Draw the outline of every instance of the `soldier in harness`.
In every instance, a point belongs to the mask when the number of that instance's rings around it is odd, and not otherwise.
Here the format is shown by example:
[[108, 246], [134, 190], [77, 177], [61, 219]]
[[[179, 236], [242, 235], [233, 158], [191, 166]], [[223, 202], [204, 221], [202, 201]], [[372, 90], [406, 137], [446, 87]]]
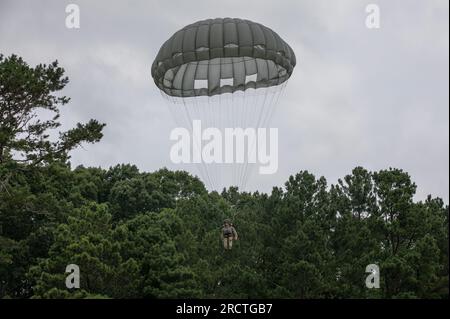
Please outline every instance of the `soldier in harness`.
[[238, 235], [230, 220], [226, 219], [223, 226], [221, 234], [221, 239], [222, 239], [225, 250], [231, 250], [232, 248], [232, 244], [233, 240], [237, 240], [238, 239]]

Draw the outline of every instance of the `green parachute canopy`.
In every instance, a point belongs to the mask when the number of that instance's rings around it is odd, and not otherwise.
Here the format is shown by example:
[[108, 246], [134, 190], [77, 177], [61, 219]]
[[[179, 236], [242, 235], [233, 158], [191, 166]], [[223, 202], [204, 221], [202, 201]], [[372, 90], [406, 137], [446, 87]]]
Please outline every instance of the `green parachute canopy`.
[[264, 25], [247, 20], [231, 18], [217, 18], [200, 21], [189, 25], [178, 31], [162, 45], [152, 65], [152, 76], [157, 87], [169, 96], [180, 97], [210, 96], [239, 91], [244, 91], [249, 88], [260, 88], [280, 85], [290, 77], [296, 64], [295, 54], [290, 46], [276, 33]]

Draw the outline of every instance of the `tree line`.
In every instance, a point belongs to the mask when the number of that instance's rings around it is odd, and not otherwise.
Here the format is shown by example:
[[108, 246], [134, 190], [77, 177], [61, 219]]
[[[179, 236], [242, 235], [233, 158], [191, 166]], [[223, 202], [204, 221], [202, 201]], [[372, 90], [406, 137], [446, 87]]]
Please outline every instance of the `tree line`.
[[[55, 142], [50, 139], [48, 131], [59, 127], [59, 109], [70, 101], [59, 93], [68, 82], [57, 62], [32, 67], [15, 55], [8, 57], [0, 56], [0, 298], [448, 298], [448, 205], [441, 199], [430, 195], [424, 201], [414, 201], [416, 186], [407, 172], [394, 168], [372, 172], [358, 166], [335, 184], [329, 185], [324, 177], [317, 177], [305, 170], [291, 176], [282, 187], [274, 187], [270, 193], [244, 192], [232, 187], [219, 192], [209, 192], [198, 178], [182, 171], [171, 171], [165, 168], [152, 172], [140, 172], [135, 165], [123, 164], [106, 169], [80, 166], [72, 169], [68, 152], [82, 143], [93, 143], [101, 140], [104, 124], [91, 120], [59, 135]], [[224, 218], [231, 218], [240, 236], [231, 251], [225, 251], [220, 241], [220, 230]], [[65, 268], [71, 263], [80, 267], [80, 289], [67, 289]], [[377, 264], [380, 270], [380, 289], [368, 289], [365, 284], [368, 264]], [[37, 108], [44, 108], [56, 114], [51, 120], [43, 121], [36, 114]]]

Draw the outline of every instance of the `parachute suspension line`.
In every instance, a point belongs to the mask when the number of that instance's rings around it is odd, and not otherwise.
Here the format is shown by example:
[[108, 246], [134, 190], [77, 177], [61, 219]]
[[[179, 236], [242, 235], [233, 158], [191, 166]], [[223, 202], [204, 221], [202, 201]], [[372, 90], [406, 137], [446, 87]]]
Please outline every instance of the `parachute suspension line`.
[[[222, 134], [222, 121], [223, 123], [222, 115], [224, 111], [223, 109], [227, 106], [223, 104], [227, 101], [220, 94], [219, 96], [219, 103], [214, 103], [213, 106], [214, 107], [213, 112], [213, 119], [214, 119], [213, 123], [213, 127], [217, 128]], [[218, 163], [211, 164], [213, 169], [216, 180], [216, 183], [215, 188], [218, 192], [222, 186], [221, 168], [224, 164], [220, 162]], [[223, 151], [222, 153], [222, 161], [223, 159]], [[223, 147], [223, 145], [220, 146]], [[215, 148], [214, 151], [216, 151]], [[222, 145], [222, 140], [221, 143]]]
[[[271, 104], [269, 108], [267, 108], [267, 111], [262, 119], [262, 126], [268, 128], [266, 129], [270, 129], [270, 120], [272, 119], [272, 115], [275, 111], [278, 106], [278, 101], [281, 94], [284, 90], [284, 85], [280, 86], [276, 86], [276, 90], [272, 90], [272, 95]], [[269, 142], [266, 139], [266, 143], [270, 143], [270, 139]], [[270, 134], [270, 131], [268, 131], [267, 134]]]
[[[272, 96], [270, 104], [268, 108], [268, 112], [266, 112], [263, 116], [261, 124], [261, 127], [269, 128], [270, 120], [277, 107], [280, 97], [283, 93], [286, 85], [287, 80], [285, 82], [278, 86], [276, 91], [271, 92]], [[244, 176], [243, 181], [244, 185], [243, 186], [245, 188], [248, 181], [250, 175], [251, 176], [254, 168], [254, 164], [247, 170], [246, 168], [245, 172], [246, 176]]]
[[[223, 119], [224, 113], [225, 115], [227, 105], [226, 104], [226, 99], [223, 99], [219, 94], [219, 103], [215, 104], [216, 108], [214, 112], [215, 114], [215, 118], [214, 127], [218, 129], [223, 135], [222, 125], [223, 127], [224, 122], [227, 122]], [[222, 157], [222, 162], [214, 164], [214, 169], [217, 180], [217, 181], [216, 189], [219, 193], [223, 183], [222, 176], [222, 168], [224, 164], [223, 163], [223, 150], [222, 151], [221, 149]], [[223, 140], [221, 140], [221, 144], [222, 150], [223, 148]]]
[[[249, 108], [254, 109], [253, 116], [258, 117], [258, 113], [256, 109], [258, 106], [260, 98], [260, 93], [256, 88], [252, 93], [253, 93], [253, 95], [250, 100]], [[248, 163], [250, 158], [248, 156], [249, 153], [247, 151], [247, 156], [246, 163], [244, 162], [242, 166], [240, 167], [238, 183], [239, 183], [239, 187], [243, 190], [244, 190], [243, 182], [243, 178], [245, 171], [247, 165], [245, 164]], [[251, 151], [253, 146], [253, 141], [247, 140], [247, 148], [248, 146], [250, 151]], [[255, 129], [255, 131], [256, 131], [258, 127], [255, 122], [255, 125], [251, 125], [251, 127]], [[259, 111], [260, 113], [263, 109], [263, 105], [260, 105], [261, 109]]]
[[[223, 183], [222, 187], [224, 188], [226, 187], [230, 187], [230, 181], [232, 184], [235, 180], [236, 169], [235, 165], [226, 162], [226, 159], [223, 164], [224, 169], [226, 173], [223, 180], [227, 179], [227, 183]], [[228, 119], [226, 123], [224, 123], [224, 127], [223, 130], [224, 134], [227, 127], [230, 128], [235, 127], [235, 123], [236, 117], [232, 115], [235, 113], [234, 107], [236, 106], [232, 103], [227, 103], [226, 107], [226, 111], [228, 115]], [[226, 144], [222, 146], [224, 146], [224, 151], [226, 151]]]
[[[239, 127], [245, 130], [246, 128], [245, 126], [249, 127], [250, 125], [249, 121], [247, 119], [246, 113], [246, 109], [251, 105], [254, 99], [254, 94], [249, 94], [251, 89], [246, 89], [248, 90], [244, 90], [244, 97], [242, 103], [242, 110], [243, 108], [242, 116], [240, 119]], [[242, 187], [240, 181], [240, 177], [243, 163], [240, 163], [236, 165], [236, 173], [234, 181], [239, 190], [242, 191]]]
[[[202, 130], [206, 128], [211, 126], [211, 117], [213, 113], [211, 109], [213, 104], [211, 104], [211, 101], [209, 96], [203, 105], [201, 105], [201, 108], [199, 116], [199, 120], [201, 120]], [[204, 162], [202, 157], [201, 162], [202, 160], [202, 165], [204, 166], [211, 184], [210, 186], [211, 190], [213, 190], [215, 186], [215, 179], [213, 175], [213, 173], [209, 168], [211, 164], [208, 164]], [[201, 115], [203, 114], [204, 116]]]
[[[202, 131], [206, 126], [210, 125], [209, 124], [209, 119], [210, 107], [209, 98], [205, 104], [205, 105], [200, 104], [200, 109], [201, 107], [200, 113], [203, 115], [198, 117], [201, 122]], [[210, 180], [210, 189], [212, 190], [214, 187], [214, 183], [213, 179], [212, 174], [209, 170], [208, 164], [204, 163], [202, 156], [201, 158], [202, 166], [204, 166]]]
[[[268, 119], [270, 119], [269, 113], [270, 115], [276, 107], [276, 101], [279, 95], [280, 88], [274, 91], [272, 87], [268, 88], [266, 93], [271, 97], [266, 98], [263, 104], [263, 109], [260, 114], [260, 117], [258, 118], [258, 122], [256, 126], [258, 128], [268, 128]], [[250, 177], [255, 167], [256, 166], [247, 162], [243, 173], [242, 182], [243, 187], [245, 188]], [[251, 150], [256, 149], [257, 145], [252, 145]], [[253, 144], [257, 143], [255, 140]]]
[[[193, 113], [194, 113], [192, 118], [189, 118], [190, 125], [188, 126], [192, 127], [193, 123], [193, 119], [194, 120], [198, 119], [198, 108], [199, 108], [197, 99], [193, 98], [192, 101], [192, 109]], [[197, 166], [197, 168], [201, 175], [203, 180], [207, 179], [207, 174], [206, 169], [203, 164], [202, 166]], [[193, 138], [193, 128], [191, 128], [192, 140]], [[192, 145], [192, 150], [195, 151], [195, 147], [196, 146]], [[211, 187], [210, 183], [209, 181], [209, 186]], [[193, 142], [196, 143], [196, 140]]]
[[[261, 97], [262, 99], [261, 90], [256, 89], [251, 89], [251, 96], [246, 107], [249, 115], [248, 123], [250, 128], [255, 129], [255, 135], [258, 127], [256, 121], [257, 116], [258, 118], [258, 113], [262, 112], [261, 105]], [[239, 186], [244, 192], [245, 188], [244, 183], [242, 179], [247, 168], [250, 159], [248, 151], [247, 154], [247, 161], [242, 164], [240, 168], [239, 181]], [[254, 139], [252, 140], [247, 140], [247, 146], [249, 149], [249, 151], [253, 153], [253, 148], [255, 141]], [[252, 154], [253, 156], [257, 154]]]
[[[205, 105], [207, 117], [206, 123], [202, 124], [202, 130], [204, 130], [210, 127], [212, 127], [212, 123], [214, 122], [214, 103], [211, 103], [211, 101], [209, 97], [208, 99], [208, 103], [209, 104]], [[210, 169], [215, 164], [211, 163], [207, 163], [205, 164], [211, 177], [212, 181], [212, 186], [211, 190], [214, 190], [216, 187], [216, 181], [217, 179], [215, 171]]]
[[[206, 112], [206, 119], [207, 123], [205, 123], [205, 128], [212, 127], [216, 127], [214, 123], [215, 121], [215, 117], [217, 116], [215, 108], [218, 105], [220, 109], [222, 102], [221, 96], [220, 94], [218, 99], [219, 99], [218, 103], [214, 101], [215, 97], [216, 96], [208, 97], [208, 104]], [[213, 188], [210, 190], [216, 190], [217, 188], [217, 165], [219, 164], [212, 162], [214, 163], [208, 163], [207, 165], [211, 173], [213, 180]], [[220, 69], [219, 70], [219, 80], [221, 77], [221, 70], [222, 58], [219, 58], [219, 65], [215, 67]], [[208, 74], [210, 73], [210, 69], [211, 63], [208, 63]], [[213, 69], [214, 71], [214, 67], [213, 65]]]
[[[204, 130], [210, 127], [214, 127], [214, 121], [215, 113], [214, 115], [215, 107], [214, 103], [210, 103], [208, 106], [207, 114], [208, 114], [207, 122], [202, 125], [202, 129]], [[213, 190], [217, 187], [216, 183], [216, 179], [215, 164], [213, 163], [206, 163], [207, 166], [212, 180], [213, 186], [212, 190]]]
[[[255, 109], [259, 103], [259, 99], [260, 97], [259, 93], [257, 89], [251, 92], [254, 93], [250, 96], [249, 96], [246, 108], [254, 110], [253, 115], [254, 116], [258, 114]], [[242, 179], [245, 169], [245, 161], [240, 165], [239, 170], [238, 178], [237, 182], [240, 190], [244, 191], [243, 186]], [[250, 151], [252, 142], [248, 140], [247, 141], [247, 148], [248, 146]], [[250, 124], [249, 127], [256, 129], [258, 127], [254, 126], [249, 120]], [[248, 151], [246, 159], [247, 163], [249, 162]]]
[[[222, 159], [224, 159], [222, 164], [221, 164], [225, 174], [223, 174], [223, 179], [221, 185], [222, 189], [228, 186], [229, 182], [234, 180], [234, 167], [233, 165], [226, 162], [226, 152], [225, 154], [226, 147], [226, 143], [222, 145], [225, 157]], [[224, 100], [226, 101], [225, 105], [222, 107], [226, 113], [226, 120], [223, 124], [222, 132], [225, 136], [225, 131], [227, 127], [231, 127], [234, 126], [233, 121], [234, 123], [233, 112], [233, 103], [228, 99]]]
[[[214, 103], [214, 99], [212, 102], [210, 106], [211, 118], [211, 123], [209, 123], [208, 127], [219, 128], [220, 130], [219, 126], [218, 126], [222, 109], [222, 99], [220, 95], [219, 96], [219, 103]], [[211, 169], [214, 180], [214, 190], [218, 190], [219, 186], [220, 188], [220, 183], [221, 179], [219, 175], [220, 169], [219, 170], [220, 163], [213, 162], [208, 165], [212, 168]], [[214, 147], [214, 152], [216, 152], [216, 150]]]
[[[245, 111], [249, 104], [252, 100], [254, 96], [255, 95], [249, 94], [248, 95], [250, 89], [246, 89], [248, 90], [244, 90], [243, 97], [241, 100], [241, 105], [237, 105], [237, 109], [235, 110], [236, 114], [242, 114], [242, 116], [237, 119], [237, 124], [236, 122], [237, 127], [238, 127], [244, 130], [248, 127], [249, 127], [249, 122], [246, 116]], [[238, 189], [242, 191], [240, 183], [240, 176], [242, 168], [244, 163], [236, 163], [236, 165], [234, 165], [235, 170], [234, 181], [233, 179], [234, 185], [238, 187]], [[239, 110], [243, 110], [240, 113]]]
[[[236, 114], [240, 114], [238, 111], [241, 106], [245, 100], [243, 100], [241, 96], [237, 99], [237, 103], [234, 102], [234, 97], [236, 94], [240, 94], [238, 90], [238, 93], [233, 93], [232, 96], [232, 100], [230, 105], [229, 108], [231, 112], [231, 118], [234, 119], [238, 119], [240, 118], [234, 115]], [[231, 183], [236, 184], [237, 166], [238, 165], [240, 165], [236, 163], [234, 164], [226, 164], [229, 165], [232, 169], [232, 179]], [[236, 161], [236, 155], [234, 150], [233, 153], [233, 161]], [[237, 123], [232, 123], [234, 124], [230, 127], [232, 128], [236, 128]], [[237, 185], [233, 185], [231, 186], [235, 186]], [[233, 149], [236, 150], [236, 148]], [[244, 93], [245, 95], [245, 90]]]
[[[249, 122], [246, 115], [247, 108], [250, 96], [248, 95], [250, 89], [244, 89], [242, 96], [239, 90], [238, 93], [242, 98], [238, 101], [240, 102], [235, 111], [236, 114], [241, 114], [241, 117], [238, 118], [238, 127], [244, 130], [249, 126]], [[239, 176], [242, 163], [237, 163], [237, 154], [234, 155], [236, 159], [236, 163], [234, 166], [234, 177], [233, 181], [238, 190], [242, 191], [238, 176]], [[244, 56], [243, 58], [242, 56], [241, 61], [243, 68], [244, 74], [247, 75], [247, 68]], [[234, 149], [237, 150], [237, 147]]]
[[[230, 110], [231, 105], [228, 103], [223, 107], [221, 107], [221, 111], [224, 115], [221, 122], [222, 125], [221, 130], [222, 134], [225, 134], [225, 128], [230, 125], [230, 124], [232, 120], [232, 110]], [[221, 183], [220, 187], [222, 190], [225, 186], [224, 182], [225, 178], [232, 176], [228, 166], [225, 160], [224, 156], [222, 156], [221, 171]], [[222, 143], [222, 155], [226, 154], [225, 153], [224, 150], [226, 146]]]
[[[238, 119], [235, 115], [234, 117], [233, 114], [236, 114], [236, 105], [231, 103], [229, 106], [230, 111], [231, 115], [231, 119], [230, 128], [236, 128], [238, 124]], [[239, 165], [235, 162], [235, 164], [227, 164], [226, 166], [230, 169], [231, 169], [232, 176], [231, 181], [233, 184], [228, 186], [238, 186], [234, 184], [236, 184], [237, 172], [237, 165]], [[232, 160], [235, 161], [236, 156], [234, 149], [233, 151], [233, 156]]]
[[179, 120], [177, 115], [175, 113], [173, 109], [173, 104], [171, 103], [169, 103], [168, 98], [165, 97], [163, 92], [160, 89], [159, 91], [163, 99], [168, 108], [170, 113], [173, 120], [177, 126], [180, 126]]
[[[189, 130], [190, 128], [192, 135], [192, 123], [191, 118], [187, 109], [184, 98], [176, 98], [172, 96], [166, 94], [160, 90], [161, 95], [166, 104], [177, 127], [181, 127], [185, 128]], [[210, 185], [210, 182], [208, 181], [206, 172], [199, 166], [197, 166], [201, 177], [205, 180], [206, 184]], [[184, 103], [181, 106], [180, 100]], [[186, 113], [184, 117], [182, 113]]]
[[[235, 159], [236, 157], [235, 147], [233, 150], [233, 154], [232, 160], [234, 164], [230, 163], [227, 163], [226, 165], [231, 174], [231, 179], [230, 177], [232, 185], [228, 185], [228, 187], [233, 186], [237, 186], [236, 184], [237, 168], [238, 162], [237, 164]], [[233, 114], [237, 114], [236, 111], [237, 107], [234, 103], [230, 103], [228, 107], [230, 111], [230, 116], [231, 120], [229, 124], [228, 125], [230, 128], [235, 129], [238, 125], [238, 118]]]
[[[208, 184], [211, 189], [212, 185], [213, 187], [212, 182], [205, 164], [201, 158], [200, 161], [202, 165], [198, 166], [201, 174]], [[193, 120], [190, 114], [188, 109], [188, 105], [186, 103], [185, 98], [182, 97], [181, 99], [183, 103], [184, 109], [187, 116], [187, 118], [189, 122], [189, 126], [191, 129], [191, 134], [193, 137]], [[196, 152], [201, 152], [201, 151], [202, 149], [202, 145], [198, 145], [197, 140], [197, 139], [192, 138], [194, 141], [193, 145], [191, 145], [193, 151]], [[200, 167], [203, 167], [205, 174], [202, 174]], [[192, 103], [196, 103], [196, 99], [194, 97], [194, 102]]]
[[[216, 104], [216, 108], [215, 113], [216, 114], [215, 121], [215, 127], [217, 127], [222, 133], [223, 117], [223, 108], [225, 107], [217, 106]], [[215, 173], [217, 177], [217, 183], [216, 188], [219, 193], [221, 186], [222, 188], [222, 179], [223, 181], [222, 175], [222, 171], [221, 167], [224, 165], [221, 163], [215, 163]], [[221, 158], [222, 156], [222, 162], [223, 160], [223, 150]], [[221, 147], [223, 147], [222, 143], [221, 142]]]
[[[222, 186], [223, 187], [229, 187], [229, 181], [234, 182], [235, 178], [235, 166], [227, 162], [225, 157], [222, 165], [226, 173], [224, 177], [224, 182]], [[225, 130], [227, 127], [230, 128], [235, 126], [235, 117], [233, 117], [234, 110], [234, 106], [233, 103], [228, 102], [225, 106], [228, 118], [226, 123], [224, 123], [223, 133], [225, 136]], [[223, 147], [224, 151], [226, 151], [226, 141]], [[227, 179], [226, 183], [225, 179]]]
[[[247, 161], [242, 164], [239, 170], [239, 177], [238, 181], [239, 187], [243, 188], [244, 181], [243, 180], [245, 173], [246, 168], [247, 170], [249, 159], [247, 155]], [[260, 110], [257, 123], [255, 127], [254, 127], [256, 131], [259, 127], [259, 125], [262, 114], [264, 111], [266, 104], [268, 90], [263, 88], [264, 92], [264, 98], [263, 102], [261, 106], [262, 109]], [[251, 140], [253, 141], [247, 141], [250, 142], [246, 145], [251, 148], [248, 149], [252, 150], [255, 145], [255, 140]], [[257, 102], [259, 97], [258, 93], [260, 93], [256, 88], [255, 91], [255, 95], [256, 99], [252, 101]]]
[[[207, 127], [218, 128], [221, 113], [222, 103], [222, 99], [219, 95], [219, 99], [215, 96], [209, 98], [210, 104], [208, 108], [209, 121]], [[214, 190], [218, 189], [220, 182], [220, 175], [219, 177], [220, 169], [220, 163], [214, 162], [207, 164], [210, 168], [213, 178], [214, 186]], [[214, 147], [214, 153], [217, 151]], [[217, 104], [217, 100], [219, 100], [218, 102]]]
[[269, 112], [264, 120], [265, 125], [267, 125], [267, 127], [270, 123], [270, 119], [272, 119], [272, 117], [278, 105], [280, 98], [283, 94], [285, 92], [284, 88], [285, 89], [287, 83], [287, 79], [285, 82], [280, 85], [281, 86], [279, 90], [275, 93], [276, 95], [275, 101], [273, 103], [273, 107], [271, 107]]
[[[255, 89], [251, 88], [244, 90], [244, 99], [243, 103], [244, 111], [245, 123], [247, 127], [243, 125], [240, 126], [245, 130], [248, 127], [251, 128], [253, 127], [250, 118], [251, 117], [255, 116], [256, 113], [254, 111], [249, 114], [248, 109], [253, 110], [258, 100], [258, 93], [256, 87], [256, 82], [255, 85]], [[247, 151], [247, 157], [244, 151], [244, 163], [239, 164], [237, 168], [238, 172], [238, 177], [237, 181], [238, 187], [241, 191], [244, 191], [241, 179], [242, 172], [245, 168], [245, 157], [248, 163], [249, 159]], [[243, 59], [244, 69], [247, 75], [247, 69], [244, 57]], [[256, 62], [256, 74], [259, 74], [258, 64]], [[247, 142], [247, 148], [249, 145], [248, 140]]]
[[[280, 86], [258, 89], [250, 88], [246, 90], [212, 96], [174, 97], [160, 92], [168, 107], [173, 119], [179, 127], [185, 127], [193, 132], [193, 120], [202, 120], [202, 133], [204, 129], [211, 127], [218, 128], [225, 137], [225, 128], [255, 128], [255, 139], [246, 139], [248, 149], [245, 149], [244, 163], [237, 163], [236, 148], [233, 153], [233, 163], [226, 163], [224, 151], [225, 146], [224, 139], [218, 145], [222, 144], [222, 163], [215, 162], [205, 163], [202, 157], [200, 165], [195, 165], [202, 178], [210, 189], [219, 191], [225, 187], [236, 186], [241, 190], [245, 190], [254, 170], [257, 165], [250, 162], [249, 153], [257, 159], [257, 154], [252, 154], [256, 149], [258, 133], [257, 128], [266, 128], [284, 91], [288, 81], [284, 81]], [[196, 151], [202, 152], [202, 145], [198, 145], [198, 139], [193, 139], [191, 147]], [[212, 136], [210, 141], [216, 136]], [[217, 151], [213, 146], [213, 151]]]

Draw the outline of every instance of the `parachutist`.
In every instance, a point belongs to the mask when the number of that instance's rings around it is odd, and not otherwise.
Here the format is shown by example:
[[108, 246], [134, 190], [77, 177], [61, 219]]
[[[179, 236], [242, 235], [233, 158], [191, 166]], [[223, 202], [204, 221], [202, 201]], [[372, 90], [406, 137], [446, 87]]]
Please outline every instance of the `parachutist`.
[[233, 240], [238, 240], [238, 235], [234, 227], [229, 219], [226, 219], [224, 222], [221, 234], [221, 239], [222, 239], [225, 250], [225, 251], [233, 249], [232, 248]]

